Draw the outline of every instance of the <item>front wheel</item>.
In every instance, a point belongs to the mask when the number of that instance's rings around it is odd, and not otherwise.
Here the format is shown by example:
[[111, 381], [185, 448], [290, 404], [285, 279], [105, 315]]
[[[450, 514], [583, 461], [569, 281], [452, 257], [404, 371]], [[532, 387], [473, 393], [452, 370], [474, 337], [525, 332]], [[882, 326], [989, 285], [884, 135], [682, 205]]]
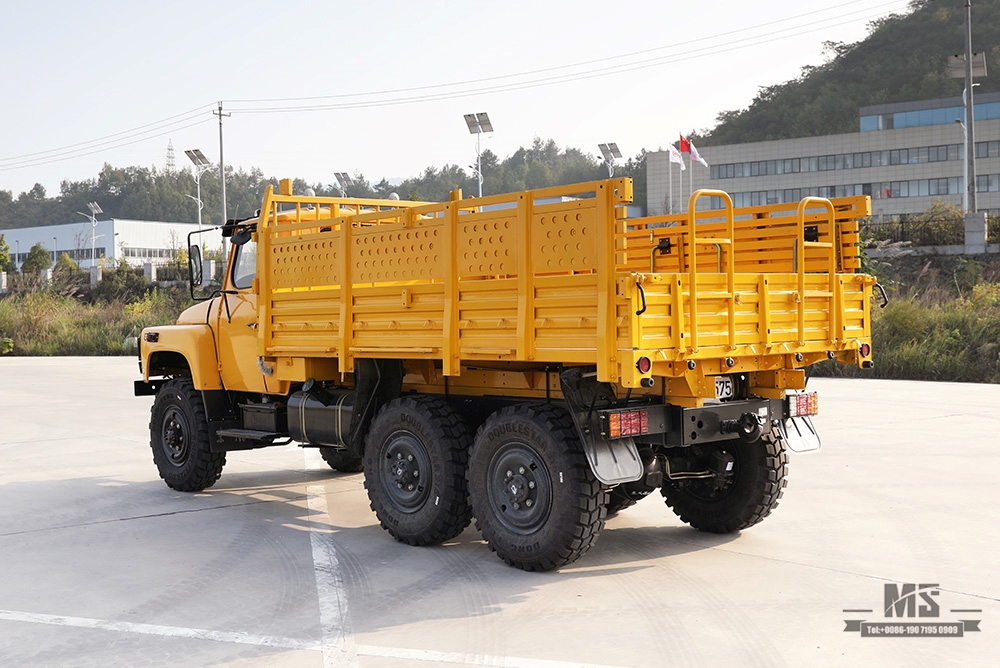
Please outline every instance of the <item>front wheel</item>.
[[685, 480], [664, 480], [661, 492], [667, 504], [681, 520], [702, 531], [717, 533], [730, 533], [753, 526], [767, 517], [778, 504], [786, 484], [788, 458], [782, 444], [762, 438], [752, 443], [730, 441], [703, 447], [705, 458], [714, 455], [731, 456], [733, 464], [732, 473], [725, 478], [708, 478]]
[[465, 477], [465, 472], [471, 436], [465, 423], [449, 405], [436, 397], [417, 395], [399, 398], [385, 405], [373, 421], [366, 441], [364, 459], [365, 484], [372, 508], [384, 529], [399, 541], [413, 545], [437, 544], [457, 536], [471, 521]]
[[211, 486], [220, 478], [226, 459], [225, 452], [211, 452], [206, 412], [201, 395], [194, 387], [190, 378], [178, 378], [165, 383], [156, 396], [152, 409], [150, 427], [152, 455], [160, 476], [170, 488], [180, 491], [192, 492], [201, 491]]
[[570, 415], [563, 409], [551, 405], [523, 404], [505, 408], [489, 418], [478, 431], [470, 458], [468, 477], [471, 502], [478, 527], [492, 550], [509, 565], [528, 571], [550, 570], [572, 563], [592, 547], [604, 523], [607, 501], [602, 485], [593, 475], [579, 441]]

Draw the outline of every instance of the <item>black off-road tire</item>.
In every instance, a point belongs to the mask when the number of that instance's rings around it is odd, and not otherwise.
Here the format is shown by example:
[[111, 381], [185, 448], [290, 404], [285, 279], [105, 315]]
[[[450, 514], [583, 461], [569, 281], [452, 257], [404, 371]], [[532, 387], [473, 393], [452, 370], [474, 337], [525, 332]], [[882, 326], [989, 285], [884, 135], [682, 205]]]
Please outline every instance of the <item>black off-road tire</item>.
[[546, 571], [570, 564], [585, 554], [594, 544], [604, 524], [607, 499], [602, 485], [593, 475], [579, 441], [570, 414], [561, 408], [544, 404], [522, 404], [505, 408], [491, 416], [478, 431], [470, 458], [468, 474], [470, 497], [477, 526], [491, 549], [509, 565], [528, 571]]
[[346, 473], [356, 473], [362, 471], [364, 467], [364, 462], [363, 457], [354, 456], [344, 449], [332, 447], [324, 446], [319, 448], [323, 460], [334, 470]]
[[714, 479], [700, 479], [684, 481], [665, 480], [661, 490], [667, 504], [681, 520], [699, 530], [714, 533], [731, 533], [758, 524], [776, 508], [786, 485], [788, 457], [782, 444], [762, 438], [754, 443], [731, 441], [713, 446], [723, 449], [734, 457], [733, 477], [723, 489], [713, 489]]
[[202, 396], [194, 387], [190, 378], [178, 378], [165, 383], [156, 396], [151, 413], [150, 430], [153, 459], [160, 476], [170, 488], [180, 491], [195, 492], [209, 488], [219, 479], [226, 461], [226, 452], [211, 452], [207, 418]]
[[384, 529], [399, 541], [412, 545], [433, 545], [450, 539], [461, 533], [471, 522], [465, 473], [472, 436], [464, 420], [442, 399], [426, 395], [414, 395], [399, 398], [385, 405], [373, 421], [366, 440], [364, 459], [365, 484], [372, 508]]
[[639, 500], [630, 498], [623, 490], [623, 485], [617, 485], [608, 492], [607, 512], [607, 516], [610, 517], [636, 504]]

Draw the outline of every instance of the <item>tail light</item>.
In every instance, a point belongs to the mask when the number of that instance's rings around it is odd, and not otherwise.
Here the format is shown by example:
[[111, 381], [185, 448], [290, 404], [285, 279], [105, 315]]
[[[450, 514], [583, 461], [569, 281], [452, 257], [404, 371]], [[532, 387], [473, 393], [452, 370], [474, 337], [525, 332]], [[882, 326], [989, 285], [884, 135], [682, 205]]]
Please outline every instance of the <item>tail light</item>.
[[607, 433], [609, 438], [619, 438], [644, 434], [649, 432], [648, 410], [632, 410], [630, 411], [616, 411], [607, 414]]
[[794, 417], [809, 416], [818, 414], [818, 394], [814, 392], [806, 393], [788, 394], [788, 405], [789, 417]]

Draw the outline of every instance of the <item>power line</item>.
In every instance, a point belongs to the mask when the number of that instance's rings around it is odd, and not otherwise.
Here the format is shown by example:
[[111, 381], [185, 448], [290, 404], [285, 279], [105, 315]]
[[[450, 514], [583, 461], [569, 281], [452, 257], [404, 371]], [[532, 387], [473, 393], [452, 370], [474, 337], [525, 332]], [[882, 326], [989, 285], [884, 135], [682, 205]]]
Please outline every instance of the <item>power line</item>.
[[[439, 84], [357, 93], [346, 93], [331, 95], [282, 98], [229, 100], [229, 104], [261, 104], [304, 101], [331, 100], [364, 97], [376, 97], [429, 90], [442, 89], [538, 75], [561, 70], [573, 69], [606, 62], [623, 59], [714, 40], [749, 31], [756, 31], [770, 26], [835, 10], [851, 5], [861, 4], [865, 0], [853, 0], [841, 4], [788, 17], [716, 34], [638, 51], [568, 64], [510, 74]], [[870, 6], [830, 18], [781, 29], [775, 32], [785, 32], [820, 23], [826, 28], [831, 27], [828, 21], [868, 12], [874, 9], [900, 4], [900, 0], [895, 0], [877, 5]], [[664, 64], [672, 62], [676, 55], [667, 55], [658, 57], [665, 60]], [[269, 108], [250, 108], [241, 111], [264, 111]], [[695, 50], [702, 51], [717, 48], [711, 45]], [[291, 110], [304, 110], [312, 107], [287, 107]], [[880, 12], [862, 18], [872, 18], [884, 15]], [[749, 37], [738, 41], [744, 42], [756, 39], [756, 37]], [[847, 21], [833, 25], [838, 26], [854, 21]], [[632, 63], [625, 63], [616, 67], [626, 67]], [[500, 86], [521, 85], [517, 84], [506, 84]], [[350, 108], [332, 106], [329, 108]], [[769, 43], [771, 39], [759, 43]]]
[[[882, 11], [861, 17], [855, 15], [898, 4], [899, 0], [883, 3], [819, 20], [801, 23], [769, 32], [770, 38], [761, 40], [757, 34], [731, 41], [721, 47], [714, 41], [741, 33], [754, 31], [863, 3], [865, 0], [854, 0], [829, 7], [708, 36], [613, 56], [522, 72], [463, 81], [387, 90], [321, 96], [227, 101], [232, 112], [249, 114], [289, 113], [393, 106], [508, 92], [568, 83], [678, 63], [765, 44], [867, 19], [885, 16], [888, 12]], [[207, 122], [209, 118], [195, 120], [198, 115], [211, 111], [215, 105], [201, 105], [190, 110], [157, 121], [88, 141], [32, 153], [0, 158], [0, 172], [45, 165], [113, 150], [163, 136]], [[609, 65], [602, 64], [678, 49], [693, 44], [706, 44], [695, 49]], [[320, 101], [321, 100], [354, 100], [335, 103], [274, 106], [279, 103]], [[262, 104], [267, 106], [239, 108], [240, 104]], [[852, 16], [856, 17], [835, 23], [829, 21]], [[463, 85], [477, 87], [455, 90]], [[398, 96], [382, 100], [387, 95]]]
[[[164, 127], [189, 120], [193, 114], [202, 113], [210, 109], [210, 105], [203, 105], [194, 109], [161, 120], [95, 139], [49, 150], [1, 158], [0, 163], [22, 160], [36, 157], [45, 156], [49, 154], [68, 152], [78, 147], [82, 150], [93, 145], [104, 145], [112, 142], [106, 141], [117, 137], [128, 138], [136, 133], [143, 134], [140, 130], [150, 129], [145, 132], [151, 132]], [[175, 123], [167, 123], [172, 120]]]
[[[754, 36], [730, 42], [730, 46], [722, 48], [711, 44], [679, 54], [666, 55], [648, 59], [546, 77], [455, 91], [446, 91], [384, 99], [352, 101], [329, 104], [233, 108], [233, 112], [259, 114], [354, 109], [401, 105], [515, 91], [608, 76], [682, 62], [774, 42], [855, 22], [857, 17], [837, 23], [831, 24], [828, 19], [798, 25], [772, 32], [772, 35], [795, 30], [794, 34], [777, 36], [762, 40]], [[885, 12], [877, 12], [860, 18], [868, 19], [884, 16]], [[456, 84], [408, 89], [423, 90], [448, 87]], [[484, 82], [508, 77], [493, 77], [475, 81]], [[836, 17], [840, 18], [870, 10], [866, 9]], [[570, 66], [536, 71], [541, 72], [570, 67]], [[328, 98], [352, 97], [355, 95], [341, 95]], [[818, 26], [808, 30], [801, 29], [809, 26]], [[899, 3], [889, 2], [878, 7]], [[706, 39], [692, 40], [703, 43]], [[305, 98], [288, 98], [292, 100]]]
[[0, 166], [0, 172], [10, 171], [24, 168], [40, 166], [105, 152], [111, 150], [143, 142], [181, 130], [187, 129], [204, 123], [211, 122], [212, 118], [205, 118], [180, 127], [173, 127], [158, 133], [145, 136], [129, 141], [121, 142], [107, 148], [80, 149], [71, 155], [60, 155], [59, 157], [39, 158], [33, 161], [28, 161], [12, 165]]

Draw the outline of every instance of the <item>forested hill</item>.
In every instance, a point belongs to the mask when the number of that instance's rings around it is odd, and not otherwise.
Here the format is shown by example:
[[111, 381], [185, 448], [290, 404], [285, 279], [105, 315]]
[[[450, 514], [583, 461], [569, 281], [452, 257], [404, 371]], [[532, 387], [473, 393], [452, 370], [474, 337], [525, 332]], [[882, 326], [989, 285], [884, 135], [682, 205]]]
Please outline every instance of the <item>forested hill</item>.
[[[15, 197], [11, 191], [0, 189], [0, 229], [48, 225], [86, 220], [79, 212], [87, 210], [87, 202], [95, 201], [103, 208], [105, 218], [195, 222], [197, 212], [194, 196], [196, 185], [190, 168], [170, 170], [134, 166], [119, 168], [106, 164], [97, 177], [80, 181], [62, 181], [59, 194], [52, 196], [39, 184]], [[495, 194], [596, 180], [607, 177], [605, 165], [593, 156], [575, 148], [559, 148], [553, 140], [543, 140], [536, 137], [530, 147], [522, 147], [503, 160], [488, 149], [481, 154], [485, 194]], [[396, 183], [384, 180], [372, 184], [361, 173], [355, 173], [346, 194], [350, 197], [385, 198], [394, 192], [404, 199], [428, 201], [448, 201], [450, 191], [461, 188], [467, 197], [478, 191], [478, 182], [474, 175], [455, 165], [446, 165], [442, 168], [428, 167], [418, 176]], [[260, 206], [266, 186], [278, 184], [276, 177], [267, 177], [258, 167], [248, 170], [227, 168], [227, 212], [230, 217], [249, 217]], [[201, 196], [204, 203], [203, 223], [217, 226], [221, 217], [221, 188], [217, 169], [212, 168], [201, 176]], [[615, 175], [633, 177], [636, 202], [645, 203], [645, 150], [616, 167]], [[308, 183], [302, 179], [294, 179], [293, 191], [300, 194], [309, 186], [320, 196], [340, 196], [337, 186], [330, 183]]]
[[[717, 126], [700, 137], [700, 144], [711, 145], [742, 143], [831, 134], [858, 132], [858, 109], [864, 106], [961, 95], [965, 80], [948, 77], [947, 55], [965, 53], [965, 8], [962, 0], [915, 0], [906, 15], [893, 15], [872, 23], [868, 38], [853, 44], [827, 43], [831, 59], [824, 65], [804, 68], [799, 78], [780, 84], [763, 88], [747, 109], [719, 113]], [[986, 52], [988, 76], [979, 80], [976, 93], [1000, 91], [1000, 0], [976, 0], [972, 5], [972, 43], [974, 52]]]

